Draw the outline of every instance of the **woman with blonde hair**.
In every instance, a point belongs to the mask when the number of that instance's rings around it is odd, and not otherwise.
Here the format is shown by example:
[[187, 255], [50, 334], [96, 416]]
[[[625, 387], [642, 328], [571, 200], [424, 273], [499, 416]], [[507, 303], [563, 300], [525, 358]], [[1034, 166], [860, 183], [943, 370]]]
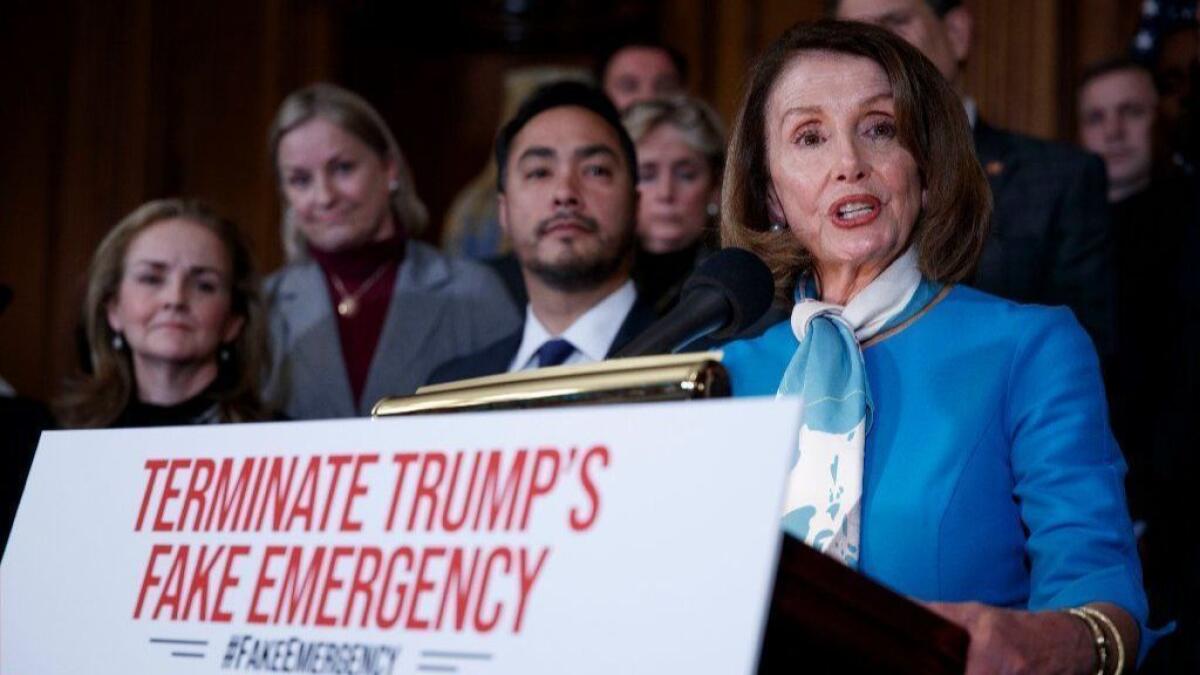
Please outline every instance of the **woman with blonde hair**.
[[410, 236], [425, 227], [428, 213], [418, 198], [409, 168], [392, 134], [380, 116], [363, 98], [336, 86], [319, 82], [292, 93], [284, 100], [269, 131], [269, 148], [284, 205], [284, 220], [297, 236], [293, 260], [266, 281], [273, 359], [266, 395], [289, 416], [302, 419], [366, 415], [380, 397], [412, 393], [441, 362], [478, 350], [519, 326], [517, 313], [498, 278], [480, 265], [452, 259]]
[[73, 381], [56, 406], [61, 424], [68, 427], [101, 427], [253, 421], [271, 417], [259, 399], [259, 377], [264, 361], [264, 315], [252, 258], [236, 227], [203, 204], [176, 198], [147, 202], [122, 219], [102, 241], [91, 262], [83, 315], [93, 374]]
[[716, 217], [719, 213], [720, 185], [725, 159], [725, 136], [719, 117], [708, 105], [685, 95], [636, 102], [623, 113], [623, 122], [636, 146], [638, 169], [638, 192], [637, 231], [639, 246], [634, 272], [639, 291], [653, 298], [657, 310], [662, 313], [674, 305], [684, 282], [695, 266], [714, 250], [716, 242]]

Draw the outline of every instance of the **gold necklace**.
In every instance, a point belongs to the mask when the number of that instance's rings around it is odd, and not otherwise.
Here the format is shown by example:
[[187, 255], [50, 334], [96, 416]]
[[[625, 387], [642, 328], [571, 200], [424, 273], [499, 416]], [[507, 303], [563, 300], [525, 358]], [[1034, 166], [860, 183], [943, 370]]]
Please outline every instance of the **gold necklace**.
[[336, 292], [339, 296], [336, 308], [338, 315], [347, 318], [353, 317], [359, 310], [361, 297], [383, 276], [388, 264], [384, 263], [374, 272], [351, 294], [339, 277], [331, 273], [330, 277]]

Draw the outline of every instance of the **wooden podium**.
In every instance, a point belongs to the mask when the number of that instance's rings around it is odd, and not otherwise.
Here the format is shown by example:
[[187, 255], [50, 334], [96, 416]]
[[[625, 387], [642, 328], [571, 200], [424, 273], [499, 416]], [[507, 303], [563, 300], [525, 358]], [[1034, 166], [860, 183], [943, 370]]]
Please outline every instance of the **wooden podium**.
[[962, 674], [965, 669], [968, 635], [964, 630], [914, 602], [849, 569], [785, 533], [782, 543], [779, 563], [759, 663], [759, 673], [816, 673], [863, 674], [891, 673], [919, 675]]
[[[759, 673], [800, 673], [949, 675], [964, 673], [969, 637], [964, 630], [914, 602], [857, 573], [785, 533], [759, 660]], [[721, 352], [616, 359], [594, 364], [556, 367], [467, 380], [422, 388], [413, 396], [382, 399], [375, 405], [372, 416], [386, 416], [624, 402], [643, 402], [721, 397], [730, 393], [728, 376], [720, 362]]]

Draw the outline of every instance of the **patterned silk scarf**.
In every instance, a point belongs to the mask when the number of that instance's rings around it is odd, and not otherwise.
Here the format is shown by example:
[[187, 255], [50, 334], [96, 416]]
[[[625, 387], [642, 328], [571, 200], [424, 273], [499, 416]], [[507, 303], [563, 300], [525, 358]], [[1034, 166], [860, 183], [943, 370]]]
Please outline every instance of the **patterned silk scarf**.
[[873, 408], [860, 343], [909, 319], [934, 299], [942, 285], [921, 278], [916, 251], [911, 247], [844, 307], [820, 301], [815, 276], [807, 274], [797, 282], [791, 324], [799, 344], [786, 369], [776, 396], [799, 396], [802, 412], [797, 451], [789, 477], [783, 520], [784, 530], [850, 567], [858, 568], [865, 438], [871, 427]]

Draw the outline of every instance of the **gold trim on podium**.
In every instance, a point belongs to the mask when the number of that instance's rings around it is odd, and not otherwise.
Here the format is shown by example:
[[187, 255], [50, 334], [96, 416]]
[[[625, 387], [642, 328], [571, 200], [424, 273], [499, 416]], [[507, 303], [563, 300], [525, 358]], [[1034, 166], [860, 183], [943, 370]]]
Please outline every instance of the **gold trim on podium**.
[[623, 358], [588, 364], [560, 366], [482, 377], [423, 387], [411, 396], [383, 398], [372, 409], [372, 417], [435, 413], [544, 407], [564, 405], [679, 400], [728, 396], [730, 392], [729, 377], [721, 363], [722, 351]]

